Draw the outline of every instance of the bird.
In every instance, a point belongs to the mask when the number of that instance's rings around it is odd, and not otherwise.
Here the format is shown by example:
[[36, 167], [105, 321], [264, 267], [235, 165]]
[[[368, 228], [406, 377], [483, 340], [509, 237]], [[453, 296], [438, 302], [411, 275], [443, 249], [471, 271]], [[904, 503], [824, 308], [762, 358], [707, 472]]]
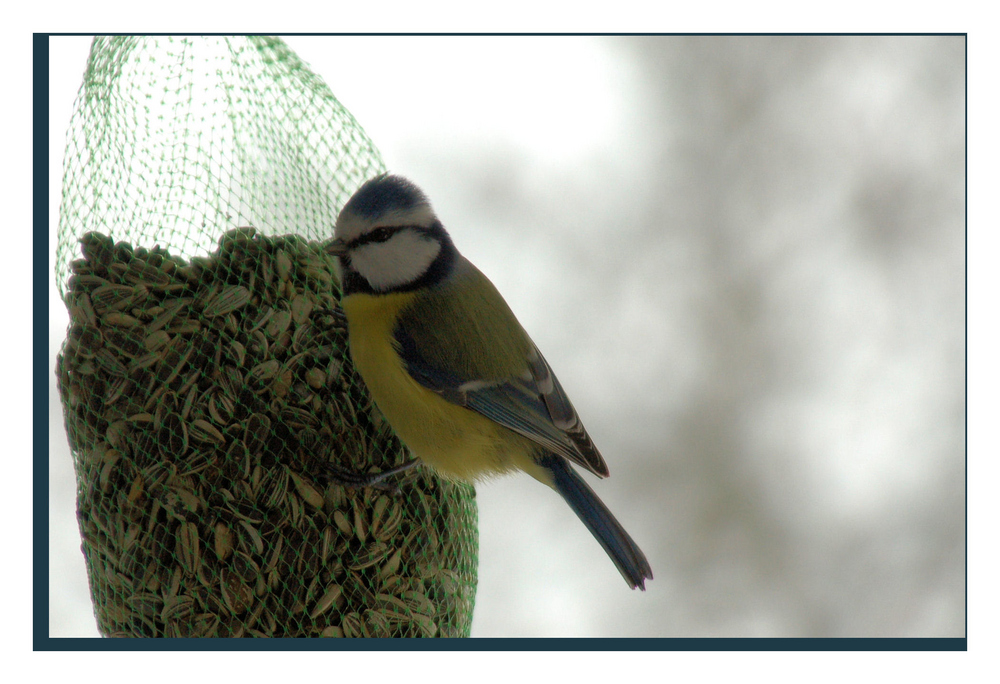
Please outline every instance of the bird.
[[446, 479], [473, 483], [520, 470], [558, 492], [605, 550], [630, 587], [645, 590], [645, 581], [654, 577], [641, 549], [573, 466], [578, 466], [601, 478], [609, 476], [608, 468], [557, 378], [492, 282], [458, 251], [423, 191], [400, 175], [381, 174], [363, 183], [338, 213], [333, 238], [325, 243], [325, 253], [335, 256], [341, 283], [341, 308], [345, 317], [350, 355], [375, 404], [410, 453]]

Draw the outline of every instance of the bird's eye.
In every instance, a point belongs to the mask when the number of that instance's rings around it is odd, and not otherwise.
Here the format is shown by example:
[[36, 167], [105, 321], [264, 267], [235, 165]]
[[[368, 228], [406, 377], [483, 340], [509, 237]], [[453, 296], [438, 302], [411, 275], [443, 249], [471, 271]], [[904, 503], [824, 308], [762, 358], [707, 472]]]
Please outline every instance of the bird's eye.
[[381, 227], [373, 230], [370, 234], [370, 239], [375, 242], [385, 242], [391, 237], [392, 233], [391, 229], [385, 227]]

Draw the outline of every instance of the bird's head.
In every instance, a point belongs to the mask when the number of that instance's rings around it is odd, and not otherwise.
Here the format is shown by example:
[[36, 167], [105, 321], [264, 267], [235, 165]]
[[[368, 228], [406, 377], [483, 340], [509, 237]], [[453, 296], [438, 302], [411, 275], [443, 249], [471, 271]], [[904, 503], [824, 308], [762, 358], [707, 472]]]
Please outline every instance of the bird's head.
[[340, 211], [335, 228], [335, 239], [327, 244], [326, 251], [340, 258], [344, 295], [354, 292], [382, 293], [411, 290], [430, 285], [448, 275], [456, 254], [454, 246], [423, 192], [409, 181], [399, 176], [385, 174], [376, 177], [363, 184]]

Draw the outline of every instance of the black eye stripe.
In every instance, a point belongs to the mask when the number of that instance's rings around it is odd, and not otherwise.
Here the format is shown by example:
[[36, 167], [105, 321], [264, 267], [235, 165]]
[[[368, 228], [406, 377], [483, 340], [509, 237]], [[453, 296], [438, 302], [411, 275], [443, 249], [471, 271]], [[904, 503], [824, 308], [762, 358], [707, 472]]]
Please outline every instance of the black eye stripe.
[[366, 244], [386, 242], [398, 232], [406, 229], [410, 229], [420, 233], [426, 233], [426, 230], [420, 226], [382, 226], [374, 229], [356, 238], [347, 244], [348, 248], [351, 249]]

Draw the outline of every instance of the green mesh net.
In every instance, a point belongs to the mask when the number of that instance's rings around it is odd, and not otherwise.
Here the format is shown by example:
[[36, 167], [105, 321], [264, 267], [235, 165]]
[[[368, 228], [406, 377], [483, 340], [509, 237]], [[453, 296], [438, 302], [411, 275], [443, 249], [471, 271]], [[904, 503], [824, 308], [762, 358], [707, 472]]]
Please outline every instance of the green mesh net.
[[96, 38], [67, 138], [57, 254], [56, 279], [71, 319], [56, 371], [77, 479], [78, 520], [99, 630], [106, 636], [370, 636], [374, 637], [469, 636], [475, 595], [478, 540], [474, 489], [443, 480], [421, 466], [369, 487], [346, 485], [350, 474], [379, 473], [407, 462], [408, 454], [381, 417], [350, 361], [333, 261], [322, 249], [341, 206], [365, 179], [384, 171], [377, 150], [348, 112], [282, 41], [272, 38], [112, 38]]

